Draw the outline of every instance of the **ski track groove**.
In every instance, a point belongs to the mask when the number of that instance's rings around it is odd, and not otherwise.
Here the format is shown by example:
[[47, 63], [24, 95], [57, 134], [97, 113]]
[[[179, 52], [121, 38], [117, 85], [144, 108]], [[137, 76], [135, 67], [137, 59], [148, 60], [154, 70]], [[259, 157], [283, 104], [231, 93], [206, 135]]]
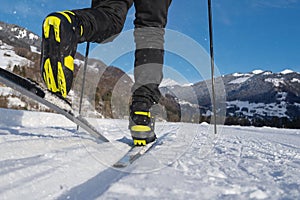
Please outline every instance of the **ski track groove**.
[[0, 161], [0, 169], [1, 167], [0, 177], [8, 173], [12, 173], [19, 170], [43, 163], [44, 162], [46, 162], [46, 160], [40, 159], [41, 157], [41, 155], [36, 155], [38, 156], [33, 156], [25, 158], [17, 159], [9, 159]]
[[[270, 142], [260, 138], [260, 140], [249, 137], [246, 142], [244, 142], [241, 153], [241, 158], [237, 166], [243, 172], [246, 174], [241, 176], [249, 177], [252, 181], [257, 182], [257, 180], [262, 179], [262, 175], [264, 177], [265, 185], [268, 185], [269, 182], [271, 186], [275, 184], [282, 190], [278, 192], [277, 195], [280, 195], [287, 191], [286, 187], [282, 188], [281, 181], [285, 179], [291, 177], [285, 177], [285, 171], [292, 170], [299, 171], [299, 164], [296, 168], [289, 164], [295, 162], [295, 157], [299, 152], [296, 151], [298, 150], [296, 147], [295, 151], [290, 150], [291, 145], [283, 145], [280, 143], [270, 143]], [[261, 186], [258, 186], [258, 189], [265, 192], [267, 187], [262, 184]], [[251, 166], [252, 162], [257, 166]], [[270, 191], [267, 195], [271, 195]], [[299, 183], [295, 184], [299, 186]], [[256, 161], [251, 162], [251, 160]], [[299, 187], [298, 190], [299, 193]]]
[[[57, 198], [58, 199], [93, 199], [98, 198], [103, 195], [105, 194], [112, 188], [119, 184], [119, 181], [129, 175], [134, 169], [134, 167], [129, 166], [128, 170], [126, 171], [119, 171], [113, 168], [108, 168], [98, 174], [87, 181], [69, 190]], [[159, 131], [163, 137], [162, 137], [158, 139], [163, 139], [168, 135], [174, 133], [177, 129], [178, 131], [178, 125], [173, 125], [167, 128], [166, 130], [162, 125], [159, 130]], [[98, 184], [99, 182], [105, 182], [99, 188]], [[120, 133], [120, 129], [117, 129], [116, 132]], [[151, 151], [146, 155], [151, 156]], [[160, 145], [159, 143], [158, 146]]]
[[[29, 193], [34, 192], [32, 191], [39, 192], [41, 191], [38, 189], [32, 188], [33, 185], [44, 185], [47, 179], [51, 180], [52, 176], [60, 176], [61, 172], [66, 170], [63, 168], [69, 168], [73, 162], [78, 163], [88, 155], [82, 153], [86, 151], [82, 151], [85, 147], [72, 146], [68, 147], [49, 149], [42, 154], [35, 156], [22, 159], [14, 159], [1, 161], [1, 173], [0, 178], [4, 180], [10, 180], [11, 184], [7, 184], [6, 186], [0, 188], [0, 195], [2, 191], [6, 191], [6, 195], [11, 196], [9, 195], [15, 196], [9, 191], [14, 191], [21, 187], [24, 188], [28, 188]], [[67, 159], [67, 154], [73, 155], [71, 160]], [[46, 194], [43, 198], [50, 198]], [[7, 165], [2, 167], [2, 162]], [[28, 196], [29, 194], [25, 192], [25, 196]], [[55, 175], [57, 171], [59, 174]], [[5, 163], [8, 161], [9, 164]], [[42, 189], [42, 187], [39, 188]]]
[[[202, 174], [207, 174], [209, 175], [208, 179], [219, 180], [220, 182], [224, 181], [227, 185], [231, 185], [232, 187], [223, 191], [222, 199], [227, 197], [230, 199], [234, 197], [234, 195], [240, 195], [246, 198], [248, 197], [264, 198], [273, 195], [274, 191], [266, 186], [269, 182], [272, 185], [276, 184], [279, 189], [275, 194], [279, 196], [288, 191], [290, 187], [282, 186], [281, 181], [292, 177], [285, 177], [285, 171], [292, 170], [299, 173], [299, 167], [297, 159], [295, 160], [299, 154], [298, 148], [292, 150], [290, 145], [283, 145], [276, 143], [274, 144], [264, 139], [256, 139], [248, 136], [243, 139], [239, 136], [229, 138], [221, 136], [224, 138], [219, 139], [219, 143], [214, 148], [211, 157], [218, 156], [217, 162], [208, 162], [210, 167], [202, 167]], [[238, 184], [233, 183], [239, 183], [240, 176], [252, 183], [257, 183], [243, 189], [242, 183]], [[188, 161], [178, 161], [174, 168], [185, 171], [188, 167], [183, 165], [182, 163], [188, 163]], [[299, 182], [292, 184], [296, 194], [300, 192]], [[199, 166], [195, 172], [191, 171], [191, 164], [187, 175], [201, 173]], [[261, 183], [262, 175], [266, 183]], [[237, 186], [241, 184], [241, 188]]]
[[[209, 136], [207, 132], [209, 126], [201, 125], [196, 135], [190, 134], [196, 126], [176, 123], [162, 123], [157, 125], [158, 136], [162, 136], [157, 146], [123, 172], [110, 167], [114, 160], [118, 160], [129, 146], [121, 141], [124, 136], [128, 137], [127, 122], [119, 121], [102, 120], [100, 130], [113, 140], [112, 144], [96, 144], [84, 134], [75, 134], [74, 129], [68, 127], [46, 126], [36, 127], [16, 126], [0, 128], [0, 179], [5, 181], [0, 181], [0, 199], [17, 199], [21, 197], [25, 199], [121, 199], [134, 199], [138, 198], [149, 199], [196, 199], [200, 198], [205, 199], [297, 199], [300, 195], [300, 161], [299, 130], [288, 130], [284, 133], [279, 129], [239, 127], [224, 127], [222, 133], [215, 138]], [[122, 144], [119, 148], [112, 149], [110, 145]], [[107, 156], [113, 150], [116, 155]], [[153, 166], [155, 170], [149, 170], [149, 166]], [[143, 174], [140, 170], [146, 170]]]
[[[10, 184], [8, 184], [5, 186], [1, 186], [0, 189], [0, 196], [2, 193], [4, 197], [8, 195], [12, 195], [14, 196], [16, 194], [11, 194], [17, 192], [12, 190], [17, 190], [20, 188], [25, 188], [27, 187], [29, 191], [31, 188], [32, 184], [28, 184], [33, 182], [35, 182], [46, 177], [50, 177], [50, 175], [49, 174], [56, 170], [52, 168], [51, 169], [47, 169], [36, 173], [31, 175], [22, 177], [22, 174], [17, 174], [19, 173], [15, 174], [18, 175], [23, 178], [17, 178], [19, 179], [15, 180], [15, 176], [10, 177], [7, 179], [5, 180], [10, 180]], [[4, 192], [9, 194], [3, 194]], [[13, 178], [13, 182], [11, 181]], [[39, 192], [37, 191], [36, 191], [34, 192]]]

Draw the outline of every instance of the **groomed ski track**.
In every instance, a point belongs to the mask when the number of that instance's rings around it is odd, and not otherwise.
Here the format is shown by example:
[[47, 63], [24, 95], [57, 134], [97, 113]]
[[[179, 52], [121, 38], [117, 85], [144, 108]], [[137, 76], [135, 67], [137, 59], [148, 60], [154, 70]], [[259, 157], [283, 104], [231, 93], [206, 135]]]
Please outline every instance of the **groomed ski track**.
[[92, 138], [82, 132], [76, 133], [76, 126], [60, 115], [47, 113], [0, 109], [0, 199], [148, 199], [299, 199], [300, 195], [300, 130], [279, 129], [264, 127], [260, 128], [233, 126], [219, 126], [219, 135], [215, 137], [210, 125], [206, 124], [199, 125], [180, 123], [157, 123], [157, 135], [161, 138], [157, 146], [130, 166], [122, 171], [111, 167], [129, 149], [130, 137], [127, 127], [127, 121], [106, 119], [90, 120], [112, 143], [97, 144]]

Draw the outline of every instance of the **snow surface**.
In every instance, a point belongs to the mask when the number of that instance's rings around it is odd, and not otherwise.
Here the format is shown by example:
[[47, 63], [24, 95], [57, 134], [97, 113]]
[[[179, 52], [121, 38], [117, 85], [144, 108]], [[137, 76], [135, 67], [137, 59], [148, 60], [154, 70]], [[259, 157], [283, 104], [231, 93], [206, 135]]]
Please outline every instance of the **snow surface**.
[[17, 55], [13, 49], [13, 47], [4, 43], [0, 40], [0, 67], [4, 68], [5, 69], [9, 67], [9, 66], [12, 67], [15, 65], [24, 66], [30, 66], [32, 62], [29, 60], [23, 57]]
[[201, 125], [180, 123], [158, 123], [155, 128], [160, 139], [157, 146], [131, 166], [123, 170], [115, 169], [111, 167], [130, 147], [126, 144], [130, 139], [126, 120], [89, 119], [95, 126], [113, 142], [109, 143], [97, 143], [90, 137], [82, 132], [76, 133], [76, 126], [60, 115], [48, 113], [0, 109], [0, 199], [126, 199], [299, 199], [300, 195], [300, 130], [279, 129], [264, 127], [260, 128], [232, 126], [220, 126], [218, 135], [214, 136], [210, 125], [206, 124]]
[[14, 90], [8, 87], [1, 87], [0, 85], [0, 96], [5, 97], [7, 97], [8, 105], [9, 106], [14, 106], [16, 107], [21, 106], [25, 106], [25, 102], [23, 101], [19, 98], [15, 97], [18, 93]]

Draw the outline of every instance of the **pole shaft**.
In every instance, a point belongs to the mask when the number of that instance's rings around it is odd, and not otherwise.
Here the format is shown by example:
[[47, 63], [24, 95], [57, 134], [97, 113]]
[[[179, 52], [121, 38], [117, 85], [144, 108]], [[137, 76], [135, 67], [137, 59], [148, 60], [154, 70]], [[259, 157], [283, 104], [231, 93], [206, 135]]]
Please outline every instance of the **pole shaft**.
[[90, 43], [88, 42], [87, 41], [86, 50], [85, 58], [84, 62], [83, 77], [81, 91], [80, 97], [79, 110], [79, 115], [81, 114], [82, 108], [83, 97], [84, 89], [85, 85], [86, 75], [87, 68], [88, 58]]
[[211, 73], [212, 89], [212, 102], [213, 106], [212, 107], [213, 113], [213, 117], [210, 119], [214, 121], [214, 133], [217, 134], [217, 129], [216, 122], [217, 124], [216, 107], [216, 103], [215, 86], [215, 80], [214, 73], [215, 69], [214, 64], [214, 57], [213, 32], [212, 12], [211, 6], [211, 0], [208, 0], [208, 14], [209, 26], [210, 50], [211, 69]]

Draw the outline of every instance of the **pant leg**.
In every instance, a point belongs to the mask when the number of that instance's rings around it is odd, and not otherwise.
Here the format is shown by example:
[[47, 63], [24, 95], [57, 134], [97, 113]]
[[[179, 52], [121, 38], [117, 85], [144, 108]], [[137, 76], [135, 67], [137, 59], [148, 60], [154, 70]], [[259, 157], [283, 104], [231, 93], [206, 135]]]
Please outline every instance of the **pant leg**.
[[83, 27], [83, 36], [81, 37], [79, 42], [84, 42], [86, 41], [91, 42], [95, 42], [100, 43], [109, 38], [121, 32], [126, 18], [127, 13], [129, 9], [133, 4], [133, 0], [92, 0], [92, 8], [81, 9], [72, 11], [78, 16], [82, 23]]
[[147, 102], [149, 106], [150, 106], [158, 102], [161, 96], [160, 92], [158, 88], [162, 80], [163, 76], [162, 71], [164, 59], [164, 31], [167, 21], [168, 10], [171, 0], [136, 0], [134, 1], [136, 12], [136, 18], [134, 22], [135, 26], [134, 36], [136, 45], [135, 58], [135, 67], [134, 71], [135, 83], [132, 89], [133, 93], [132, 97], [133, 101], [140, 101]]

